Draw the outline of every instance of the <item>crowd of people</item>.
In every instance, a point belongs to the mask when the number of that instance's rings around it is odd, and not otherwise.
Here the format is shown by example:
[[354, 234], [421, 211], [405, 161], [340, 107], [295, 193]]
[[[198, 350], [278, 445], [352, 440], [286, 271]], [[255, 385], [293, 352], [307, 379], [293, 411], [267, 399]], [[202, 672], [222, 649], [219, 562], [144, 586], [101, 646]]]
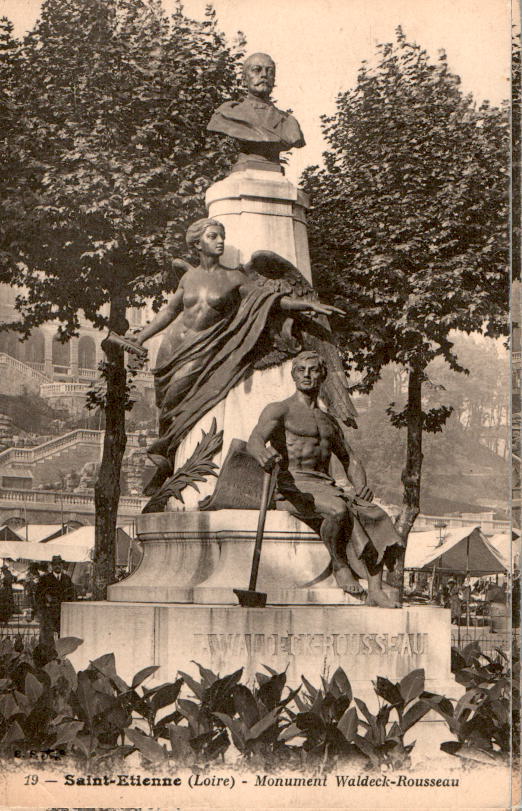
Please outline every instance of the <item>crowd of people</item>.
[[[76, 589], [70, 577], [64, 570], [64, 562], [60, 555], [52, 556], [50, 571], [42, 571], [36, 563], [30, 563], [24, 581], [24, 590], [25, 602], [30, 612], [30, 619], [38, 619], [40, 634], [40, 642], [45, 645], [52, 645], [55, 634], [60, 635], [60, 611], [62, 602], [76, 600]], [[10, 570], [8, 566], [4, 564], [0, 571], [0, 624], [7, 624], [15, 611], [15, 603], [13, 591], [13, 585], [17, 579]]]

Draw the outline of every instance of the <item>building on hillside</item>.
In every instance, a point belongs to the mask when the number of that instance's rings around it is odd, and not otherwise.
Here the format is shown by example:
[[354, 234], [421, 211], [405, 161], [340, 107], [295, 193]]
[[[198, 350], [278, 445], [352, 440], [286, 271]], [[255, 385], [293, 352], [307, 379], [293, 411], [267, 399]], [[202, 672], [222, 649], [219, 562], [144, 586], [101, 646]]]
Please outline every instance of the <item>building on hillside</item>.
[[[98, 364], [105, 358], [101, 344], [107, 333], [97, 329], [84, 318], [80, 316], [80, 334], [65, 343], [59, 340], [57, 322], [47, 322], [34, 329], [26, 340], [21, 340], [18, 332], [11, 330], [0, 332], [0, 394], [19, 394], [28, 391], [41, 395], [54, 408], [66, 410], [74, 414], [84, 409], [86, 393], [98, 375]], [[153, 399], [153, 379], [149, 370], [154, 366], [160, 338], [155, 336], [147, 345], [149, 358], [143, 370], [138, 373], [135, 382], [139, 391], [152, 403]], [[14, 306], [19, 291], [6, 285], [0, 285], [0, 323], [14, 322], [19, 317]], [[151, 307], [129, 309], [127, 316], [131, 329], [138, 329], [154, 316]]]
[[[79, 335], [64, 343], [59, 340], [57, 322], [48, 322], [33, 330], [25, 341], [16, 330], [0, 331], [0, 392], [10, 409], [10, 414], [0, 413], [0, 521], [62, 522], [67, 519], [90, 525], [94, 519], [93, 487], [102, 453], [104, 431], [97, 429], [70, 427], [84, 424], [86, 394], [99, 376], [98, 364], [105, 358], [101, 345], [108, 332], [96, 329], [81, 315]], [[153, 376], [150, 370], [154, 366], [161, 336], [155, 336], [147, 345], [149, 357], [145, 367], [137, 373], [134, 382], [140, 398], [130, 416], [137, 431], [130, 430], [122, 470], [122, 517], [129, 521], [142, 508], [146, 500], [142, 498], [143, 480], [151, 476], [145, 449], [150, 434], [154, 434], [155, 417]], [[33, 424], [32, 413], [18, 425], [16, 407], [11, 401], [12, 395], [40, 395], [55, 410], [70, 417], [52, 421], [44, 431]], [[15, 304], [19, 290], [0, 284], [0, 324], [18, 320]], [[150, 307], [130, 309], [127, 316], [131, 329], [139, 329], [155, 315]]]

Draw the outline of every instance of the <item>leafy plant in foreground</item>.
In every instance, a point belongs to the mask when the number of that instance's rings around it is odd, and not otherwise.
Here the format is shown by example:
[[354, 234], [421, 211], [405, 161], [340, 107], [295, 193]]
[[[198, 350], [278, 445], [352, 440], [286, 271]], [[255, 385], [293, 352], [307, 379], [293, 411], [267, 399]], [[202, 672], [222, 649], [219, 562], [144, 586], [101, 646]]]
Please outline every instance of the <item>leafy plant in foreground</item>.
[[[442, 751], [473, 761], [493, 763], [506, 761], [510, 750], [509, 688], [511, 675], [505, 655], [499, 650], [496, 661], [482, 653], [476, 642], [451, 656], [457, 681], [467, 689], [458, 702], [424, 690], [425, 670], [413, 670], [397, 683], [379, 676], [373, 688], [381, 703], [375, 714], [360, 698], [354, 698], [349, 679], [341, 667], [317, 689], [303, 676], [300, 688], [288, 690], [285, 675], [265, 666], [267, 673], [257, 672], [254, 686], [240, 684], [243, 668], [222, 677], [198, 663], [199, 680], [181, 671], [177, 680], [145, 688], [144, 681], [157, 672], [158, 666], [143, 667], [128, 683], [118, 676], [113, 652], [94, 659], [86, 669], [77, 672], [66, 657], [82, 643], [78, 638], [57, 639], [54, 650], [37, 645], [31, 650], [9, 640], [0, 640], [0, 756], [22, 756], [32, 751], [47, 751], [58, 757], [70, 757], [100, 768], [110, 760], [117, 762], [137, 751], [146, 765], [182, 764], [199, 768], [222, 758], [232, 745], [247, 764], [274, 771], [278, 768], [331, 768], [345, 760], [351, 767], [371, 769], [407, 769], [415, 742], [405, 743], [405, 734], [432, 709], [441, 716], [457, 739], [441, 744]], [[180, 696], [183, 684], [193, 693], [191, 697]]]
[[444, 719], [458, 740], [445, 742], [440, 746], [443, 751], [469, 761], [492, 763], [509, 760], [511, 745], [511, 723], [510, 702], [511, 676], [506, 655], [497, 648], [498, 655], [496, 661], [482, 652], [478, 642], [472, 642], [460, 652], [454, 648], [452, 652], [452, 666], [457, 682], [465, 686], [467, 690], [451, 710], [447, 706], [437, 705], [433, 707]]
[[[396, 684], [383, 677], [378, 677], [374, 685], [375, 693], [386, 701], [375, 714], [371, 712], [365, 702], [357, 698], [353, 699], [352, 689], [346, 673], [339, 666], [330, 681], [322, 680], [322, 689], [315, 688], [302, 676], [303, 683], [307, 691], [304, 697], [295, 697], [300, 711], [282, 734], [282, 739], [287, 740], [297, 737], [305, 737], [304, 748], [309, 752], [324, 759], [333, 756], [351, 757], [360, 760], [363, 755], [368, 767], [379, 767], [402, 768], [408, 765], [414, 744], [404, 745], [404, 734], [431, 709], [422, 697], [432, 695], [424, 692], [424, 670], [414, 670]], [[398, 720], [390, 721], [392, 710], [396, 715]], [[361, 727], [365, 730], [364, 734], [358, 734]], [[359, 718], [357, 708], [363, 717]]]

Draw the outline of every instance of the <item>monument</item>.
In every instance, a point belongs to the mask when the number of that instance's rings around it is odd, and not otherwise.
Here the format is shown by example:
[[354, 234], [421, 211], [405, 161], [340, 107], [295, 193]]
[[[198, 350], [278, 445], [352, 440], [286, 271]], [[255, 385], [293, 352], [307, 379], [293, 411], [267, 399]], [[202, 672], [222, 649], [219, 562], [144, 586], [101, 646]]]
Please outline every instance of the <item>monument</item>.
[[[208, 127], [238, 141], [240, 156], [229, 176], [209, 187], [206, 197], [208, 216], [189, 227], [186, 242], [197, 254], [197, 266], [176, 260], [185, 273], [171, 301], [139, 335], [125, 337], [139, 351], [150, 336], [162, 330], [164, 336], [155, 371], [157, 400], [160, 411], [159, 437], [149, 450], [158, 470], [148, 487], [149, 505], [137, 521], [137, 534], [144, 548], [142, 563], [131, 576], [109, 587], [107, 602], [69, 603], [63, 607], [62, 632], [85, 640], [71, 658], [78, 667], [106, 651], [114, 651], [123, 678], [150, 664], [160, 665], [154, 677], [159, 683], [175, 678], [178, 669], [191, 672], [194, 660], [222, 674], [243, 666], [247, 680], [264, 665], [287, 671], [288, 684], [297, 685], [303, 672], [312, 681], [343, 666], [357, 695], [369, 697], [377, 674], [398, 680], [414, 668], [426, 668], [426, 690], [451, 692], [449, 612], [430, 606], [396, 607], [396, 599], [382, 581], [383, 563], [391, 563], [400, 541], [387, 515], [375, 505], [363, 469], [350, 451], [346, 433], [357, 417], [326, 317], [341, 312], [318, 301], [312, 286], [306, 229], [307, 197], [283, 176], [279, 153], [305, 144], [297, 121], [271, 104], [276, 66], [267, 54], [255, 54], [245, 61], [246, 98], [221, 105]], [[267, 596], [265, 608], [239, 607], [234, 590], [247, 589], [251, 567], [264, 471], [276, 457], [282, 463], [274, 501], [267, 511], [257, 586]], [[331, 454], [338, 456], [355, 488], [347, 495], [332, 478], [329, 466]]]

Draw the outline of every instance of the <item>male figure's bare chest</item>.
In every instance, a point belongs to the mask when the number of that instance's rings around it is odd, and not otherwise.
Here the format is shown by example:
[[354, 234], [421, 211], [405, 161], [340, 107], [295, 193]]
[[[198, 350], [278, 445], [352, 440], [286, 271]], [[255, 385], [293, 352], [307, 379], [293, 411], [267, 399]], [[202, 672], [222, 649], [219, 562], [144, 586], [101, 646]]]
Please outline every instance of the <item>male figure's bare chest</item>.
[[296, 405], [288, 411], [285, 417], [285, 430], [287, 434], [296, 437], [315, 439], [322, 443], [326, 442], [331, 443], [335, 430], [331, 420], [326, 414], [319, 409], [311, 409], [304, 406]]

